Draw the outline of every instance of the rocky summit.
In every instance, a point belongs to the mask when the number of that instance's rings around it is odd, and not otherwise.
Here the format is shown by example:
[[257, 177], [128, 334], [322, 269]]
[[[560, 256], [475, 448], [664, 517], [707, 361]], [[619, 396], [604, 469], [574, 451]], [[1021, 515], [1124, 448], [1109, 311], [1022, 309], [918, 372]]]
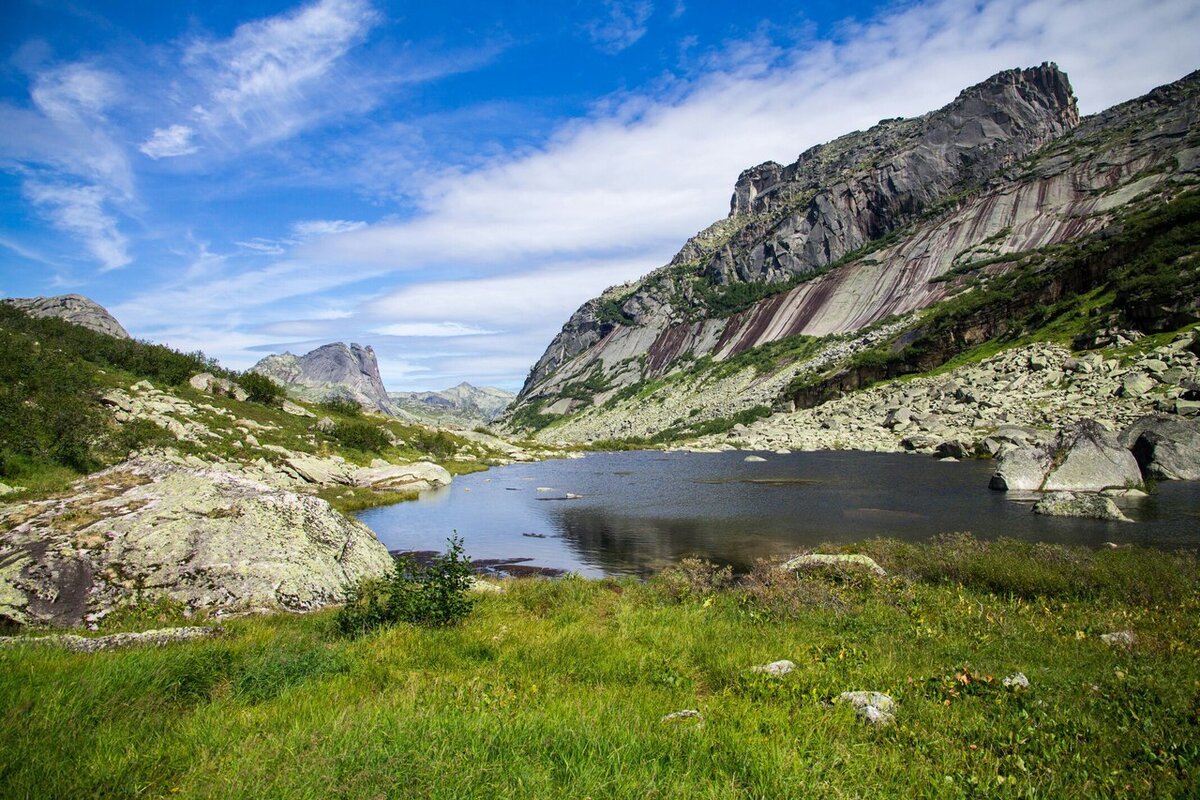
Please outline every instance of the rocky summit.
[[[635, 282], [611, 288], [574, 313], [535, 365], [506, 419], [510, 428], [568, 442], [620, 435], [627, 422], [639, 429], [647, 406], [671, 406], [676, 412], [657, 430], [704, 433], [704, 425], [760, 408], [809, 407], [894, 374], [924, 372], [981, 343], [1024, 333], [1047, 320], [1032, 319], [1031, 310], [1105, 286], [1112, 292], [1078, 328], [1098, 336], [1080, 346], [1104, 346], [1104, 327], [1141, 332], [1178, 329], [1199, 315], [1193, 292], [1179, 292], [1168, 302], [1127, 303], [1131, 291], [1112, 285], [1114, 272], [1149, 250], [1148, 239], [1124, 241], [1141, 215], [1188, 193], [1200, 179], [1200, 72], [1094, 116], [1080, 119], [1068, 77], [1052, 63], [1006, 71], [964, 91], [946, 107], [914, 119], [892, 119], [808, 150], [787, 167], [770, 161], [741, 173], [734, 187], [729, 215], [690, 239], [671, 262]], [[929, 322], [929, 312], [953, 308], [955, 325]], [[911, 360], [897, 371], [895, 353]], [[698, 382], [714, 391], [692, 392]]]
[[350, 399], [366, 408], [392, 414], [395, 410], [382, 381], [375, 352], [370, 346], [336, 342], [322, 346], [302, 356], [286, 353], [268, 356], [253, 366], [251, 370], [275, 380], [301, 399], [320, 401], [332, 398]]
[[123, 327], [106, 309], [89, 298], [76, 294], [46, 297], [20, 298], [7, 299], [2, 301], [36, 317], [50, 317], [59, 318], [109, 336], [125, 339], [130, 339], [129, 335]]

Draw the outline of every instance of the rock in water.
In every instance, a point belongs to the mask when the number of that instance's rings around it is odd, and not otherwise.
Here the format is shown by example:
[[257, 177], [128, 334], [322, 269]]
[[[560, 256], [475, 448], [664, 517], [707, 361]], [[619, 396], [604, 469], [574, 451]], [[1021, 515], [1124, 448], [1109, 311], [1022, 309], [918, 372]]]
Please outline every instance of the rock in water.
[[1116, 505], [1110, 498], [1095, 494], [1079, 494], [1067, 492], [1056, 492], [1045, 495], [1035, 504], [1033, 511], [1038, 514], [1063, 517], [1079, 517], [1130, 522], [1131, 521]]
[[1013, 449], [1001, 455], [997, 469], [989, 485], [996, 490], [1023, 491], [1098, 492], [1112, 488], [1122, 489], [1142, 486], [1142, 478], [1136, 460], [1117, 440], [1115, 436], [1093, 420], [1082, 420], [1060, 432], [1054, 443]]
[[196, 610], [219, 612], [253, 608], [308, 610], [341, 601], [345, 584], [391, 569], [392, 558], [368, 527], [337, 512], [320, 498], [284, 491], [214, 468], [195, 468], [143, 457], [96, 474], [76, 484], [71, 497], [5, 507], [0, 514], [0, 546], [6, 554], [0, 572], [0, 616], [18, 623], [74, 626], [100, 618], [120, 604], [136, 599], [168, 598]]
[[115, 318], [102, 306], [84, 296], [75, 294], [47, 297], [17, 298], [7, 299], [3, 301], [35, 317], [55, 317], [112, 337], [126, 339], [132, 338]]
[[1164, 480], [1200, 480], [1200, 422], [1184, 419], [1175, 416], [1151, 415], [1139, 419], [1123, 432], [1121, 438], [1122, 444], [1129, 448], [1146, 477]]

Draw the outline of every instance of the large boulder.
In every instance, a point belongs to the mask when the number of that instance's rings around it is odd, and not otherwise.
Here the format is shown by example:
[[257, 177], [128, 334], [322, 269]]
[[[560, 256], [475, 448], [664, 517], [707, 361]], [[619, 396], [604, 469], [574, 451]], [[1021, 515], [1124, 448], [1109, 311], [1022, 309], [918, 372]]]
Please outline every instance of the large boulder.
[[185, 466], [160, 459], [142, 458], [96, 474], [76, 484], [70, 497], [8, 506], [0, 516], [0, 617], [16, 623], [73, 626], [95, 621], [125, 602], [165, 598], [195, 610], [218, 612], [255, 608], [307, 610], [343, 600], [343, 587], [366, 576], [383, 574], [393, 564], [390, 555], [367, 526], [343, 516], [318, 497], [284, 491], [219, 469]]
[[1121, 443], [1131, 451], [1144, 475], [1161, 480], [1200, 480], [1200, 422], [1180, 418], [1176, 416], [1150, 415], [1138, 419], [1121, 434]]
[[1068, 517], [1077, 517], [1121, 521], [1130, 521], [1128, 517], [1118, 508], [1111, 498], [1096, 494], [1085, 493], [1081, 494], [1066, 492], [1055, 492], [1044, 495], [1033, 507], [1034, 513], [1051, 516]]
[[999, 490], [1065, 492], [1097, 492], [1112, 488], [1129, 488], [1141, 486], [1143, 477], [1132, 454], [1124, 448], [1113, 434], [1093, 420], [1082, 420], [1059, 432], [1053, 444], [1016, 448], [1002, 453], [997, 469], [990, 482], [990, 487]]

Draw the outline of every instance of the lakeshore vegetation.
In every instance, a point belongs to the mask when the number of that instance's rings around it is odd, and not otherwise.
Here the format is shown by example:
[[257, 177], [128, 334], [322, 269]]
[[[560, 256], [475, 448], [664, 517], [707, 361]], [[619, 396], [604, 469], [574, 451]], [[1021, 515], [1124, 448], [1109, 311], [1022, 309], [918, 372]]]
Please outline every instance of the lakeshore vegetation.
[[[346, 635], [335, 612], [229, 619], [219, 638], [87, 655], [29, 643], [0, 651], [0, 794], [6, 797], [434, 798], [507, 797], [986, 797], [1059, 798], [1196, 796], [1200, 740], [1200, 636], [1193, 622], [1200, 607], [1200, 566], [1194, 554], [1127, 548], [1110, 550], [982, 541], [956, 534], [921, 546], [878, 539], [840, 550], [868, 553], [889, 571], [886, 578], [830, 568], [798, 575], [763, 566], [742, 577], [692, 559], [647, 580], [523, 579], [503, 582], [504, 593], [480, 593], [468, 617], [453, 626], [398, 624]], [[897, 701], [896, 724], [876, 729], [833, 700], [847, 690], [885, 691]], [[105, 631], [159, 627], [174, 622], [170, 607], [156, 606], [112, 620]], [[754, 672], [751, 666], [789, 658], [796, 669], [780, 678]], [[1106, 644], [1102, 634], [1131, 630], [1137, 639], [1128, 647]], [[1002, 678], [1018, 671], [1029, 677], [1027, 690], [1005, 688]], [[665, 714], [695, 708], [703, 717], [664, 722]]]

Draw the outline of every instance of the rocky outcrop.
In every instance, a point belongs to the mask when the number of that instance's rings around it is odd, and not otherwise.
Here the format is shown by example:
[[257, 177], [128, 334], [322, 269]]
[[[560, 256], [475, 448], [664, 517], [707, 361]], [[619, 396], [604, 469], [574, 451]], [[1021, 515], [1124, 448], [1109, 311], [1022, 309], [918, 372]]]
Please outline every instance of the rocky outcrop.
[[103, 334], [117, 338], [127, 339], [131, 338], [127, 332], [115, 318], [102, 306], [84, 296], [76, 294], [60, 295], [61, 296], [4, 299], [4, 302], [17, 308], [34, 317], [50, 317], [59, 318]]
[[1034, 513], [1051, 516], [1068, 517], [1077, 517], [1129, 522], [1130, 520], [1117, 506], [1111, 498], [1095, 494], [1088, 494], [1065, 492], [1054, 492], [1041, 497], [1032, 508]]
[[[730, 216], [692, 238], [669, 265], [584, 304], [569, 320], [534, 367], [514, 406], [512, 418], [520, 424], [533, 413], [570, 416], [555, 428], [554, 437], [569, 441], [589, 437], [573, 431], [575, 415], [601, 405], [627, 387], [637, 387], [708, 359], [718, 365], [748, 351], [798, 335], [833, 337], [870, 328], [884, 319], [929, 307], [966, 287], [958, 278], [1001, 275], [1025, 254], [1100, 234], [1129, 203], [1188, 184], [1200, 170], [1194, 142], [1200, 111], [1200, 72], [1077, 124], [1067, 78], [1052, 65], [1003, 73], [968, 90], [944, 109], [914, 120], [891, 120], [811, 150], [789, 167], [768, 162], [742, 174], [734, 190]], [[949, 345], [960, 348], [991, 339], [998, 331], [964, 331]], [[1155, 384], [1132, 378], [1127, 393], [1154, 390]], [[730, 410], [740, 412], [762, 402], [755, 397]], [[843, 390], [850, 391], [887, 375], [875, 375]]]
[[1136, 421], [1122, 433], [1120, 442], [1132, 452], [1145, 477], [1161, 480], [1200, 480], [1200, 422], [1168, 415], [1149, 415]]
[[991, 488], [999, 490], [1061, 492], [1098, 492], [1108, 489], [1126, 489], [1142, 486], [1142, 477], [1136, 461], [1131, 453], [1121, 445], [1116, 436], [1092, 420], [1083, 420], [1060, 432], [1054, 444], [1014, 449], [1001, 454], [999, 464], [990, 484]]
[[302, 356], [286, 353], [268, 356], [253, 366], [250, 370], [271, 378], [287, 388], [289, 392], [304, 400], [320, 401], [332, 398], [350, 399], [366, 408], [392, 414], [395, 410], [381, 379], [376, 354], [370, 346], [337, 342], [322, 346]]
[[189, 609], [216, 613], [253, 608], [308, 610], [342, 600], [344, 585], [387, 571], [393, 560], [368, 527], [339, 513], [318, 497], [286, 491], [215, 467], [189, 466], [146, 456], [96, 474], [77, 484], [68, 498], [4, 506], [0, 518], [0, 616], [18, 624], [78, 625], [95, 622], [124, 603], [165, 598], [182, 604]]
[[388, 392], [389, 399], [400, 411], [419, 419], [427, 419], [431, 421], [469, 426], [490, 423], [502, 414], [516, 397], [513, 393], [493, 387], [477, 387], [464, 382], [452, 388], [440, 391], [414, 392]]

